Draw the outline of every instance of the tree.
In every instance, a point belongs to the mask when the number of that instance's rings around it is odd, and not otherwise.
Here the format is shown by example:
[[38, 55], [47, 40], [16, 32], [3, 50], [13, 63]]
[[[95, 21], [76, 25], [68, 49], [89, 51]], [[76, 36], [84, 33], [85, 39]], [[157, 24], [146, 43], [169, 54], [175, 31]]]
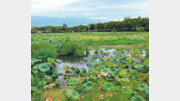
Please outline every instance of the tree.
[[64, 22], [62, 26], [53, 26], [37, 27], [32, 27], [31, 30], [32, 33], [36, 33], [39, 32], [44, 33], [48, 33], [53, 32], [51, 33], [60, 32], [77, 32], [92, 31], [96, 31], [100, 32], [105, 31], [109, 32], [114, 31], [149, 31], [149, 19], [148, 17], [140, 18], [142, 17], [135, 18], [125, 17], [123, 21], [112, 21], [104, 23], [100, 23], [94, 24], [94, 23], [87, 25], [89, 26], [84, 25], [80, 25], [71, 27], [68, 27]]
[[31, 29], [31, 33], [36, 33], [38, 30], [38, 28], [36, 27], [32, 27]]
[[97, 23], [95, 29], [99, 32], [103, 31], [104, 27], [104, 24], [102, 23]]
[[142, 27], [144, 27], [146, 31], [149, 31], [149, 18], [142, 18], [142, 22], [140, 23], [142, 23]]
[[104, 27], [106, 31], [110, 31], [115, 28], [115, 22], [113, 21], [109, 21], [111, 22], [105, 23], [105, 26]]
[[144, 30], [144, 28], [143, 27], [140, 27], [136, 28], [136, 31], [141, 32], [145, 31]]
[[131, 29], [133, 26], [133, 25], [132, 21], [130, 17], [125, 17], [123, 22], [122, 20], [123, 27], [123, 30], [126, 31], [131, 31]]
[[62, 30], [63, 32], [67, 31], [67, 24], [63, 23]]
[[95, 24], [89, 24], [88, 27], [89, 25], [89, 30], [92, 31], [95, 29]]

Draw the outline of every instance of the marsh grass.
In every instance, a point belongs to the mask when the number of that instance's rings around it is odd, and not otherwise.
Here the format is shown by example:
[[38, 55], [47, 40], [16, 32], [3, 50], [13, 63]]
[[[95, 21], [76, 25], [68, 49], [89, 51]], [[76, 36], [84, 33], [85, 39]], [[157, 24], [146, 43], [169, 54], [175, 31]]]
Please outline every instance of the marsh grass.
[[70, 41], [67, 41], [63, 43], [62, 44], [59, 48], [58, 46], [57, 49], [58, 55], [72, 55], [81, 57], [86, 55], [89, 50], [88, 46], [84, 43], [82, 42], [74, 41], [68, 40]]
[[31, 44], [31, 54], [32, 58], [42, 59], [43, 61], [47, 61], [47, 58], [55, 58], [56, 56], [56, 49], [53, 45], [48, 42], [38, 41], [40, 42], [35, 42]]

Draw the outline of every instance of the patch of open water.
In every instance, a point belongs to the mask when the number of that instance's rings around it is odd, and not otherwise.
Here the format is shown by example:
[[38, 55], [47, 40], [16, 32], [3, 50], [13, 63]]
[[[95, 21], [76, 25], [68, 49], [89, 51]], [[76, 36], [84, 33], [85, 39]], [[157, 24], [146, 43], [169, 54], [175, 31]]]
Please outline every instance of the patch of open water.
[[[88, 62], [83, 60], [88, 59], [89, 59], [94, 56], [100, 54], [102, 52], [107, 53], [111, 55], [112, 55], [115, 50], [116, 52], [116, 49], [112, 49], [106, 50], [103, 48], [99, 50], [98, 51], [96, 54], [94, 50], [91, 50], [88, 54], [87, 56], [83, 57], [66, 56], [62, 56], [57, 59], [56, 60], [56, 72], [65, 74], [65, 71], [63, 67], [66, 66], [71, 67], [75, 67], [81, 69], [83, 68], [87, 70], [89, 69], [87, 65]], [[67, 84], [67, 83], [64, 79], [64, 75], [60, 75], [58, 78], [59, 81], [60, 79], [59, 85], [62, 86], [66, 86]]]

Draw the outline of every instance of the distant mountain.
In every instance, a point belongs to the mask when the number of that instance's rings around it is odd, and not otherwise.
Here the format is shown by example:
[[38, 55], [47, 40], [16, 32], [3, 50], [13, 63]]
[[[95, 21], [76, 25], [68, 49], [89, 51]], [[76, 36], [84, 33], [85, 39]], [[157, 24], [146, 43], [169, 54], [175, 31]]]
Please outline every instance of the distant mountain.
[[[68, 25], [68, 27], [70, 27], [80, 25], [87, 25], [91, 23], [97, 23], [99, 22], [98, 20], [88, 19], [72, 18], [62, 18], [54, 17], [38, 16], [31, 16], [31, 25], [32, 27], [37, 26], [35, 27], [50, 26], [59, 26], [63, 24], [64, 23]], [[100, 22], [105, 22], [106, 21], [102, 21]]]

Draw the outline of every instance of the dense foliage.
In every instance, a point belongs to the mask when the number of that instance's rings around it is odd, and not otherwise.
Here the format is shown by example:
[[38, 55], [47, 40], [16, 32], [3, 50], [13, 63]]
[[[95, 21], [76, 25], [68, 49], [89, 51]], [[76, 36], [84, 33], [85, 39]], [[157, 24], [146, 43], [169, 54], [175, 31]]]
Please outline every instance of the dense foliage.
[[68, 32], [87, 32], [91, 31], [102, 32], [121, 31], [137, 31], [137, 28], [141, 27], [144, 28], [144, 31], [149, 31], [149, 19], [148, 17], [142, 18], [141, 17], [135, 18], [125, 17], [123, 21], [112, 21], [104, 23], [100, 23], [94, 24], [94, 23], [87, 25], [82, 25], [71, 27], [67, 27], [66, 23], [65, 25], [64, 23], [63, 26], [53, 26], [37, 27], [33, 27], [31, 30], [32, 33], [51, 33]]

